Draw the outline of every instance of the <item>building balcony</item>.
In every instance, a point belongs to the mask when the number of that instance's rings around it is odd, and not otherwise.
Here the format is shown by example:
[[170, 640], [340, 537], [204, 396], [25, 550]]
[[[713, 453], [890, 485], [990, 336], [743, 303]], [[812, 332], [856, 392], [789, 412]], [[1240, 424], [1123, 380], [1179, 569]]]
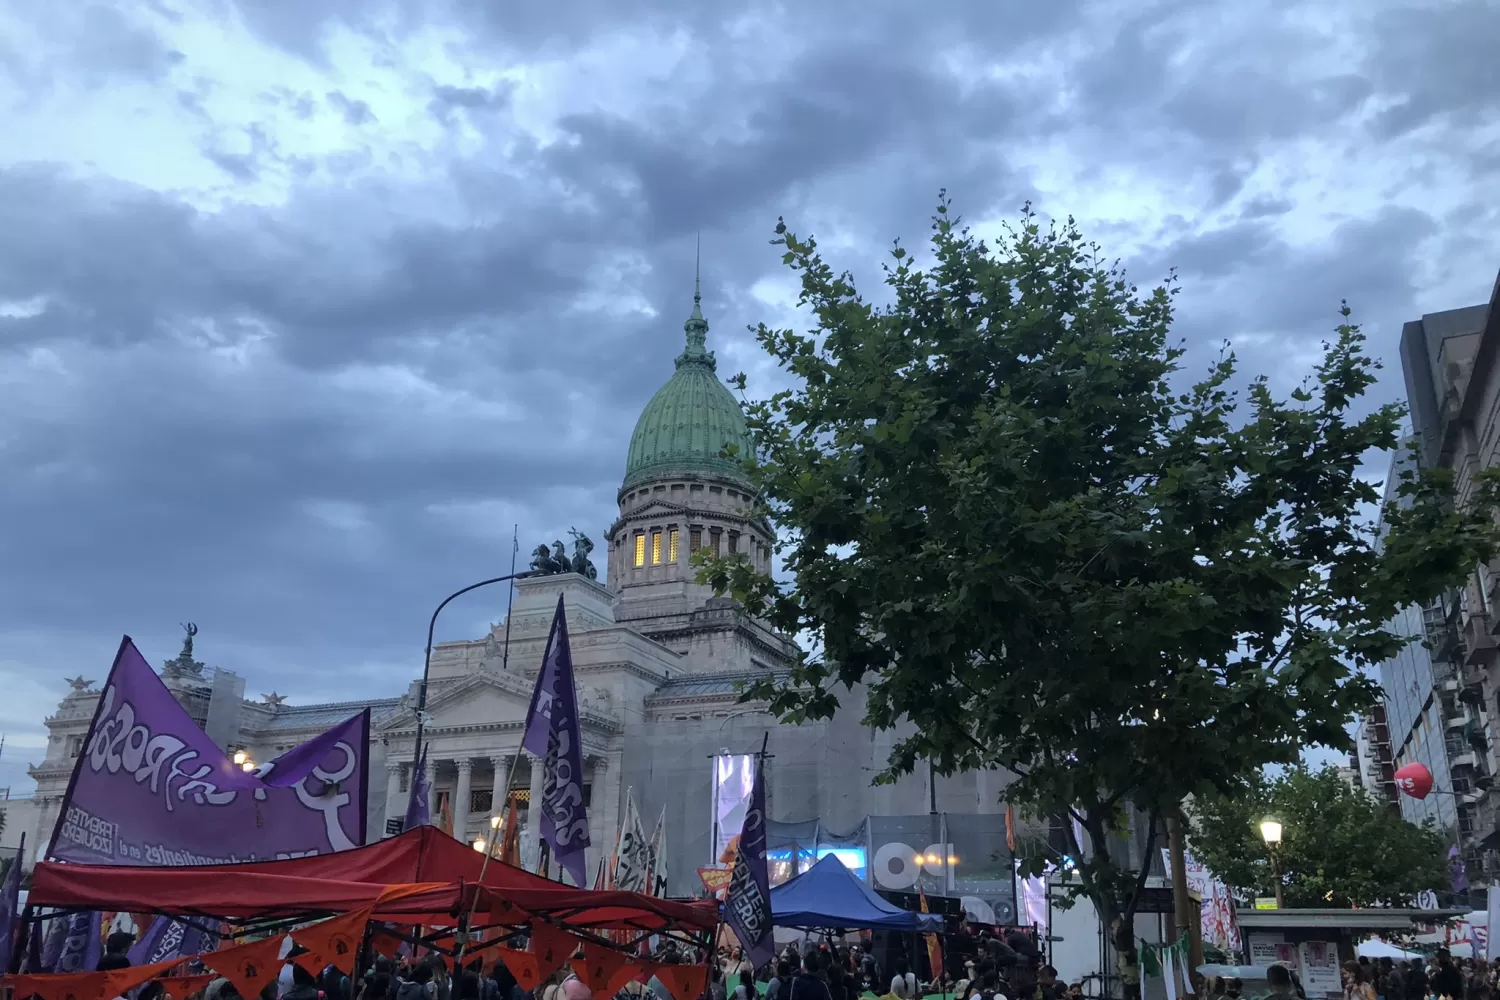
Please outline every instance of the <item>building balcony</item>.
[[1497, 639], [1491, 631], [1489, 614], [1476, 613], [1470, 615], [1465, 623], [1463, 631], [1463, 640], [1466, 650], [1465, 662], [1472, 666], [1487, 665], [1493, 661], [1496, 655]]
[[1461, 731], [1467, 727], [1478, 722], [1467, 704], [1459, 702], [1456, 706], [1456, 711], [1451, 714], [1445, 714], [1444, 721], [1446, 729], [1450, 731]]

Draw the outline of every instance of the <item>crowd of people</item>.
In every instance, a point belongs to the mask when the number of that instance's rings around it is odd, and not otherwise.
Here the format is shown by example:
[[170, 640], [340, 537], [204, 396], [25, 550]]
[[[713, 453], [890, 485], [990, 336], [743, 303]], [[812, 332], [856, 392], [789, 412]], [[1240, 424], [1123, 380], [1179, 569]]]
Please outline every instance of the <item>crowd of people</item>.
[[1346, 962], [1343, 968], [1346, 1000], [1428, 1000], [1433, 997], [1454, 1000], [1491, 1000], [1500, 974], [1500, 965], [1491, 965], [1482, 959], [1455, 959], [1447, 949], [1438, 949], [1433, 960], [1383, 958], [1376, 960], [1364, 959]]

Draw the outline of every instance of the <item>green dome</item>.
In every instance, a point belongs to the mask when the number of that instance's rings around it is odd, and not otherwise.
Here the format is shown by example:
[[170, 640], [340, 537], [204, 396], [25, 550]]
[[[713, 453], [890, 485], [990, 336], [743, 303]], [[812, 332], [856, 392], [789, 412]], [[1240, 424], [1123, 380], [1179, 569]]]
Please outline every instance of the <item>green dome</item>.
[[[695, 290], [693, 311], [684, 325], [687, 343], [684, 352], [676, 358], [676, 371], [646, 405], [631, 436], [622, 491], [649, 481], [684, 476], [708, 476], [742, 482], [747, 481], [740, 463], [753, 449], [741, 405], [717, 377], [715, 355], [705, 348], [708, 325], [701, 311], [701, 296]], [[721, 457], [725, 444], [738, 445], [738, 458]]]

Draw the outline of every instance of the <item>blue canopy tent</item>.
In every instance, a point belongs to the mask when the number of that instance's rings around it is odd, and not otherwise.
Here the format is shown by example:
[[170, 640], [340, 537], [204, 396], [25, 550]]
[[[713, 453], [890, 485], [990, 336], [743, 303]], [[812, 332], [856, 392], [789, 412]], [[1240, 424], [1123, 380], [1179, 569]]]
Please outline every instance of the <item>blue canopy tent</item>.
[[770, 894], [773, 919], [775, 926], [802, 929], [828, 929], [832, 930], [871, 929], [904, 932], [942, 932], [944, 919], [938, 914], [920, 914], [901, 909], [881, 897], [853, 874], [838, 858], [831, 854], [821, 859], [805, 872], [772, 889]]

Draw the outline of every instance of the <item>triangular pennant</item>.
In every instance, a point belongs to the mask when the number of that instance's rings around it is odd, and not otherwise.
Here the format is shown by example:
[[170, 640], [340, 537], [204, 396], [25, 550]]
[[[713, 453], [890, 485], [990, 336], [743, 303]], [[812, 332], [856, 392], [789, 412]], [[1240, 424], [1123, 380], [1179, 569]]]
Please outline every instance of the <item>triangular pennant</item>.
[[658, 967], [655, 974], [659, 981], [664, 985], [675, 1000], [699, 1000], [705, 991], [708, 979], [708, 969], [706, 965], [663, 965]]
[[534, 920], [531, 927], [529, 951], [536, 957], [538, 974], [545, 979], [569, 961], [578, 948], [579, 939], [568, 932], [538, 920]]
[[202, 957], [204, 964], [233, 983], [240, 997], [258, 997], [265, 987], [276, 980], [283, 966], [280, 955], [284, 942], [283, 937], [272, 937], [226, 948]]
[[373, 933], [371, 943], [374, 950], [383, 957], [394, 960], [398, 955], [401, 946], [402, 940], [389, 930], [381, 929]]
[[628, 958], [606, 985], [605, 996], [613, 996], [618, 993], [629, 983], [633, 981], [648, 982], [658, 963], [641, 961]]
[[612, 996], [615, 991], [610, 986], [629, 962], [628, 957], [611, 949], [589, 942], [584, 942], [582, 959], [573, 961], [572, 966], [579, 979], [587, 986], [596, 997]]
[[356, 961], [358, 950], [371, 914], [369, 907], [292, 931], [293, 940], [307, 952], [293, 960], [315, 976], [331, 965], [346, 975], [352, 975]]
[[146, 965], [114, 970], [107, 973], [104, 988], [106, 998], [122, 997], [136, 988], [162, 976], [181, 963], [181, 959], [175, 958], [170, 960]]
[[3, 982], [13, 988], [12, 996], [19, 1000], [35, 995], [43, 1000], [102, 1000], [108, 973], [102, 972], [87, 973], [43, 974], [24, 974], [4, 977]]
[[214, 979], [219, 978], [213, 972], [193, 975], [168, 977], [158, 980], [166, 995], [173, 998], [186, 998], [203, 991]]
[[538, 972], [537, 957], [531, 953], [503, 947], [495, 949], [498, 956], [523, 990], [530, 993], [537, 989], [543, 978]]

